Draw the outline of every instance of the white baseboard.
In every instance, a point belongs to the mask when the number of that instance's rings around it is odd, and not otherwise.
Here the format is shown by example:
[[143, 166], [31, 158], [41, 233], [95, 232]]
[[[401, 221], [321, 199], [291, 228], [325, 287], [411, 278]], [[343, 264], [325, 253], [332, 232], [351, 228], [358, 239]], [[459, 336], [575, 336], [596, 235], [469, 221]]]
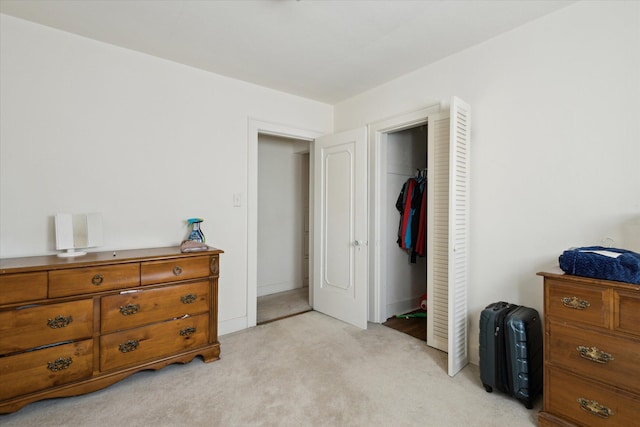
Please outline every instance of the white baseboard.
[[280, 282], [276, 283], [267, 285], [258, 286], [257, 291], [257, 296], [259, 297], [273, 294], [292, 290], [296, 289], [301, 288], [300, 284], [296, 284], [291, 282]]
[[390, 316], [402, 314], [415, 310], [419, 308], [418, 304], [419, 296], [407, 299], [386, 305], [386, 313], [385, 318], [383, 322], [387, 320]]
[[224, 335], [242, 330], [248, 328], [247, 316], [221, 321], [218, 322], [218, 336]]
[[474, 365], [479, 366], [479, 345], [470, 345], [469, 348], [469, 362]]

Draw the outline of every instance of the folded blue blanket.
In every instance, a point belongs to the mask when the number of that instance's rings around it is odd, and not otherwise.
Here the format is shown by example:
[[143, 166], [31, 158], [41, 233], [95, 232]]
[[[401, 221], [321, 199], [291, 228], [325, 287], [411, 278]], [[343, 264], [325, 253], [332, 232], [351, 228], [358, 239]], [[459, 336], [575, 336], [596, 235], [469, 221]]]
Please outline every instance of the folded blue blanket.
[[613, 248], [607, 248], [600, 246], [574, 248], [563, 252], [559, 259], [560, 268], [567, 274], [600, 279], [624, 282], [636, 284], [640, 284], [640, 254], [628, 250]]

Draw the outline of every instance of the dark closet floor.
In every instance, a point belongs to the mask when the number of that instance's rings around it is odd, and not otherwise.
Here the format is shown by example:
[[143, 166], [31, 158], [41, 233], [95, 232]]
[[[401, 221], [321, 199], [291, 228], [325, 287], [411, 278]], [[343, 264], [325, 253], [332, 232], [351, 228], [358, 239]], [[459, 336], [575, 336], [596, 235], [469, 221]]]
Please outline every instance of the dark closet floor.
[[[426, 317], [404, 318], [390, 317], [383, 325], [407, 334], [423, 341], [426, 341]], [[424, 313], [424, 310], [416, 310], [414, 311], [407, 314]]]

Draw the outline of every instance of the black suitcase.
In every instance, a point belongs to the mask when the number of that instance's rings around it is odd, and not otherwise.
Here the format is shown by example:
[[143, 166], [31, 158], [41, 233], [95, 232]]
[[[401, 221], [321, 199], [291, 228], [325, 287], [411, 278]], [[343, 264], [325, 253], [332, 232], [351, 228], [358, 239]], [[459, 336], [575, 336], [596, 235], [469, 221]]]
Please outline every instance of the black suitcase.
[[499, 302], [488, 305], [481, 313], [480, 320], [480, 374], [483, 385], [488, 393], [495, 389], [515, 397], [523, 402], [527, 408], [531, 409], [535, 399], [542, 389], [542, 327], [538, 313], [535, 309], [504, 302]]
[[536, 309], [520, 306], [514, 310], [509, 312], [505, 319], [505, 339], [507, 375], [509, 384], [509, 391], [512, 396], [523, 402], [528, 409], [532, 409], [535, 398], [542, 391], [543, 375], [543, 340], [541, 319]]
[[508, 313], [516, 309], [519, 306], [505, 302], [497, 302], [487, 306], [481, 313], [480, 320], [479, 355], [479, 363], [481, 380], [487, 392], [491, 392], [495, 389], [510, 394], [507, 370], [504, 331], [504, 325], [505, 319]]

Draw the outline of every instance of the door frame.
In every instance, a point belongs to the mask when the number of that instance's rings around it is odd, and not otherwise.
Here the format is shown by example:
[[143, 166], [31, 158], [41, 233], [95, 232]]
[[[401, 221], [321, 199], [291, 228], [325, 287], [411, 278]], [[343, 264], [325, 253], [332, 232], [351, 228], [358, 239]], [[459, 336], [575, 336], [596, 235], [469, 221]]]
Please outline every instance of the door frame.
[[[310, 141], [310, 164], [309, 168], [310, 180], [309, 200], [310, 204], [310, 229], [309, 270], [313, 269], [313, 235], [312, 231], [313, 219], [313, 190], [312, 186], [313, 168], [313, 144], [316, 138], [324, 134], [322, 133], [298, 128], [249, 118], [248, 122], [247, 171], [247, 263], [246, 316], [247, 328], [257, 325], [257, 273], [258, 221], [258, 143], [260, 134], [269, 135], [306, 141]], [[312, 290], [313, 280], [310, 275], [309, 286]], [[310, 291], [310, 304], [313, 308], [312, 293]]]
[[388, 241], [384, 238], [383, 227], [386, 222], [386, 215], [390, 205], [386, 195], [386, 175], [387, 167], [385, 161], [387, 157], [387, 142], [388, 134], [416, 127], [427, 123], [430, 115], [434, 115], [440, 111], [440, 103], [435, 103], [422, 109], [370, 124], [368, 130], [370, 149], [369, 182], [371, 183], [370, 190], [370, 214], [369, 233], [370, 237], [369, 288], [369, 321], [376, 323], [382, 323], [386, 321], [385, 314], [387, 285], [386, 280], [387, 265], [385, 261]]

